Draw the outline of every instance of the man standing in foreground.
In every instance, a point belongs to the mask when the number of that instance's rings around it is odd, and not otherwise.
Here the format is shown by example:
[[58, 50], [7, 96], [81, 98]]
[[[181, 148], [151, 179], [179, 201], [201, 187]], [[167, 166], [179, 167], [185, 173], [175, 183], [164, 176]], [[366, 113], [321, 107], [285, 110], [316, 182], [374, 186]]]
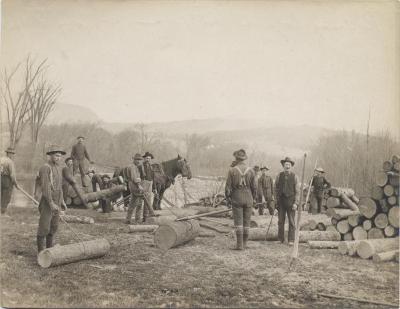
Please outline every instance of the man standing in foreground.
[[280, 161], [283, 168], [283, 171], [278, 174], [275, 181], [275, 193], [278, 209], [278, 238], [283, 244], [284, 240], [285, 219], [287, 214], [289, 224], [288, 241], [289, 245], [293, 245], [295, 234], [295, 212], [297, 209], [300, 195], [299, 182], [298, 178], [291, 170], [295, 163], [288, 156], [286, 158]]
[[63, 198], [62, 187], [63, 178], [62, 175], [62, 170], [59, 164], [61, 157], [66, 154], [60, 147], [54, 145], [50, 147], [47, 153], [49, 157], [49, 161], [42, 166], [39, 171], [39, 178], [42, 194], [39, 205], [40, 218], [39, 219], [39, 225], [37, 233], [37, 239], [38, 253], [40, 253], [43, 249], [53, 247], [53, 239], [58, 228], [60, 207], [64, 204]]
[[1, 185], [1, 214], [5, 214], [9, 203], [11, 199], [13, 189], [14, 185], [18, 190], [19, 187], [16, 180], [16, 172], [15, 165], [13, 161], [13, 156], [14, 158], [15, 153], [14, 149], [10, 147], [6, 149], [6, 156], [0, 158]]
[[84, 187], [89, 186], [85, 183], [84, 179], [86, 172], [86, 168], [85, 159], [87, 159], [91, 164], [95, 164], [94, 163], [90, 158], [85, 145], [84, 144], [84, 137], [82, 136], [78, 136], [77, 140], [79, 141], [74, 145], [73, 146], [71, 152], [71, 157], [73, 160], [73, 170], [74, 174], [75, 174], [79, 168], [79, 171], [81, 176], [82, 186]]
[[252, 211], [252, 207], [256, 200], [257, 189], [255, 179], [255, 174], [253, 169], [247, 166], [248, 165], [244, 162], [247, 158], [245, 150], [241, 149], [234, 152], [235, 162], [234, 166], [229, 170], [226, 182], [225, 191], [225, 195], [229, 204], [231, 204], [233, 213], [237, 244], [236, 245], [235, 250], [243, 250], [246, 246], [248, 238], [250, 226], [250, 222]]

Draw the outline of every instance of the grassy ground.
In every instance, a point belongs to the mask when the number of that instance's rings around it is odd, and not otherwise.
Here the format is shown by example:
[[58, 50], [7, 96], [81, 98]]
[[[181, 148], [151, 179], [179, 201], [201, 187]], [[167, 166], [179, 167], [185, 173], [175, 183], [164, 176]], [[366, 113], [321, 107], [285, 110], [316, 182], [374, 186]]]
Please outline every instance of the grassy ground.
[[[293, 270], [288, 270], [291, 247], [274, 242], [251, 242], [248, 250], [242, 252], [230, 250], [233, 245], [233, 239], [217, 233], [215, 238], [199, 238], [183, 246], [163, 252], [154, 247], [151, 234], [146, 233], [128, 234], [126, 226], [121, 222], [108, 220], [106, 215], [90, 210], [69, 210], [70, 214], [94, 216], [95, 225], [70, 224], [86, 240], [103, 237], [111, 243], [112, 249], [104, 258], [89, 260], [43, 270], [36, 264], [36, 234], [38, 214], [34, 206], [22, 207], [11, 206], [9, 218], [1, 216], [1, 254], [0, 261], [1, 283], [1, 306], [8, 307], [186, 307], [276, 307], [386, 308], [381, 306], [317, 297], [318, 293], [338, 294], [379, 301], [397, 303], [399, 287], [398, 264], [391, 262], [377, 265], [371, 261], [341, 255], [335, 250], [311, 250], [301, 243], [299, 254], [301, 259]], [[75, 243], [74, 235], [64, 224], [60, 224], [57, 242], [62, 244]]]

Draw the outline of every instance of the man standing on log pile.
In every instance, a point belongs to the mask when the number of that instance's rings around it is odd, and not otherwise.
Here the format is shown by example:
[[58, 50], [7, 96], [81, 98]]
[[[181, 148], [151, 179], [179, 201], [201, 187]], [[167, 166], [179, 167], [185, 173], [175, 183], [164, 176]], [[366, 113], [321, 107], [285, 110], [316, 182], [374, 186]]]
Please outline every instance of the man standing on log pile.
[[13, 160], [15, 153], [14, 149], [10, 147], [6, 149], [6, 156], [0, 158], [1, 185], [1, 215], [5, 214], [8, 206], [11, 200], [14, 185], [18, 190], [19, 187], [16, 180], [16, 171], [15, 166]]
[[154, 186], [154, 172], [152, 168], [151, 160], [155, 158], [154, 157], [150, 152], [146, 152], [143, 156], [144, 160], [143, 165], [143, 182], [142, 180], [144, 191], [144, 204], [148, 206], [147, 207], [145, 206], [143, 210], [143, 222], [145, 222], [147, 217], [149, 213], [148, 208], [152, 208], [152, 205], [151, 194], [155, 191]]
[[315, 169], [316, 175], [313, 176], [312, 183], [314, 200], [315, 200], [317, 204], [316, 211], [312, 209], [311, 213], [321, 213], [323, 200], [324, 198], [325, 189], [330, 189], [331, 185], [326, 179], [323, 174], [326, 172], [320, 167], [319, 167]]
[[62, 175], [62, 171], [59, 163], [61, 156], [67, 154], [59, 147], [53, 144], [46, 154], [49, 155], [49, 161], [42, 166], [39, 170], [39, 177], [42, 194], [39, 205], [39, 210], [40, 214], [39, 223], [37, 234], [37, 239], [38, 253], [40, 253], [43, 249], [53, 247], [53, 238], [58, 228], [59, 217], [59, 213], [61, 205], [64, 205], [63, 197], [62, 184], [63, 180]]
[[275, 195], [277, 203], [278, 213], [278, 238], [283, 244], [285, 237], [285, 220], [287, 215], [289, 223], [288, 241], [289, 245], [293, 245], [295, 234], [295, 212], [298, 206], [300, 194], [299, 182], [298, 178], [291, 170], [295, 163], [288, 156], [286, 158], [280, 161], [284, 170], [277, 175], [275, 182]]
[[241, 149], [233, 153], [235, 160], [232, 164], [227, 177], [225, 189], [225, 195], [229, 205], [232, 205], [233, 216], [237, 242], [235, 250], [243, 250], [246, 246], [249, 233], [252, 208], [256, 200], [257, 189], [255, 179], [255, 174], [253, 169], [247, 166], [248, 165], [244, 162], [247, 158], [245, 150]]
[[84, 144], [84, 138], [83, 136], [79, 136], [77, 137], [78, 141], [75, 145], [73, 145], [71, 152], [71, 157], [73, 160], [73, 170], [74, 174], [76, 173], [78, 169], [80, 173], [82, 181], [82, 186], [84, 187], [89, 186], [85, 183], [84, 178], [87, 169], [86, 168], [85, 159], [87, 159], [91, 164], [95, 164], [94, 163], [90, 158], [85, 145]]
[[266, 204], [270, 215], [274, 215], [274, 198], [273, 193], [274, 191], [273, 186], [273, 182], [272, 177], [270, 177], [267, 173], [269, 169], [266, 165], [261, 167], [262, 174], [258, 181], [258, 193], [259, 195], [258, 200], [259, 206], [258, 211], [259, 209], [259, 215], [263, 215], [264, 211], [264, 200]]

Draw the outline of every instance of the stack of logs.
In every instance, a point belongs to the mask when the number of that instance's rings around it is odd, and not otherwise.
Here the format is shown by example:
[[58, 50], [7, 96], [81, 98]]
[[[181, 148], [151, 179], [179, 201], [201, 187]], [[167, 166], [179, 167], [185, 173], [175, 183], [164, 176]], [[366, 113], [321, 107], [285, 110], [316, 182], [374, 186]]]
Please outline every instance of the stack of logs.
[[[344, 209], [332, 208], [328, 209], [327, 214], [331, 219], [333, 225], [341, 235], [342, 240], [346, 241], [372, 239], [379, 239], [398, 236], [399, 228], [399, 170], [398, 172], [400, 159], [398, 156], [393, 156], [392, 160], [384, 162], [383, 166], [383, 170], [378, 173], [376, 179], [376, 186], [374, 186], [371, 193], [371, 197], [364, 197], [359, 200], [357, 208]], [[332, 205], [340, 202], [333, 200], [331, 196], [328, 200]], [[339, 197], [343, 198], [344, 194], [349, 192], [341, 192]]]

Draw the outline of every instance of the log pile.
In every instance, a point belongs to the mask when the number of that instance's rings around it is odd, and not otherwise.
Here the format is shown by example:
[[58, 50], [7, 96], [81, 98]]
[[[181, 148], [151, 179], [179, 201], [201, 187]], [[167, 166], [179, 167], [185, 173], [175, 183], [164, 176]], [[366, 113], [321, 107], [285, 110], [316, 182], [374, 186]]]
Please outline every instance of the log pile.
[[[89, 176], [87, 175], [84, 176], [84, 185], [82, 184], [82, 180], [80, 175], [79, 173], [74, 175], [74, 179], [76, 183], [79, 190], [84, 194], [93, 192], [91, 180]], [[77, 195], [77, 194], [70, 184], [69, 186], [68, 184], [68, 191], [66, 199], [65, 197], [66, 205], [69, 206], [82, 206], [82, 202], [80, 198]]]

